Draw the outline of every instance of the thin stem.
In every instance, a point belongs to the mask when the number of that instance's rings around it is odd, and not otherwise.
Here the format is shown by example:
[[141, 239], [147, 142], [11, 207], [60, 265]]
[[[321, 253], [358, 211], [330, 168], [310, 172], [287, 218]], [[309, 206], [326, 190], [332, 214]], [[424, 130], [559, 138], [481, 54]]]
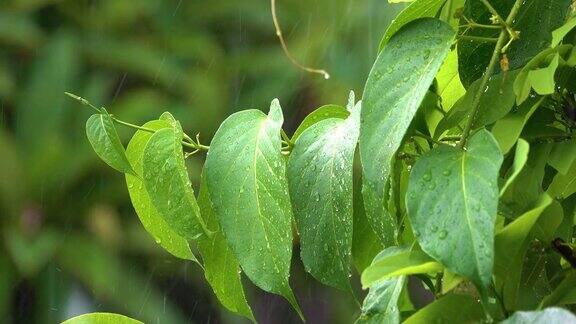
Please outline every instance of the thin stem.
[[466, 24], [460, 25], [459, 28], [463, 28], [464, 27], [473, 29], [475, 28], [494, 29], [499, 29], [503, 28], [499, 25], [493, 25], [481, 24], [471, 21], [470, 21]]
[[79, 102], [84, 105], [93, 109], [99, 113], [103, 113], [102, 112], [99, 108], [96, 107], [87, 100], [81, 97], [74, 94], [68, 92], [64, 92], [65, 94], [66, 95], [75, 100]]
[[110, 116], [113, 121], [119, 124], [133, 128], [139, 130], [151, 133], [155, 133], [157, 131], [152, 129], [151, 129], [136, 125], [120, 120], [115, 117], [111, 115]]
[[277, 18], [276, 9], [276, 0], [271, 0], [271, 12], [276, 34], [281, 44], [283, 50], [285, 54], [291, 62], [292, 64], [301, 69], [308, 72], [313, 73], [319, 74], [323, 75], [325, 79], [329, 79], [330, 77], [329, 73], [322, 69], [318, 69], [305, 66], [299, 63], [292, 55], [288, 49], [281, 30], [279, 22]]
[[294, 145], [294, 144], [284, 130], [285, 129], [281, 129], [281, 134], [282, 138], [289, 147], [293, 147]]
[[492, 42], [497, 42], [498, 40], [498, 38], [483, 37], [479, 36], [460, 35], [460, 36], [457, 37], [462, 40], [469, 40], [474, 41], [487, 43]]
[[498, 19], [498, 24], [504, 24], [505, 22], [504, 20], [495, 9], [488, 1], [489, 0], [481, 0], [481, 1], [491, 14]]
[[415, 133], [414, 136], [420, 137], [429, 141], [439, 145], [444, 144], [445, 144], [427, 135], [420, 133]]
[[[502, 30], [499, 36], [493, 53], [487, 68], [481, 80], [478, 92], [475, 95], [473, 99], [471, 113], [469, 118], [466, 124], [462, 135], [462, 139], [459, 144], [459, 148], [465, 149], [467, 141], [477, 114], [478, 113], [480, 100], [490, 78], [494, 71], [497, 62], [507, 37], [507, 31]], [[516, 0], [506, 20], [507, 25], [512, 22], [518, 13], [520, 7], [524, 0]], [[485, 0], [480, 0], [482, 1], [490, 4]]]

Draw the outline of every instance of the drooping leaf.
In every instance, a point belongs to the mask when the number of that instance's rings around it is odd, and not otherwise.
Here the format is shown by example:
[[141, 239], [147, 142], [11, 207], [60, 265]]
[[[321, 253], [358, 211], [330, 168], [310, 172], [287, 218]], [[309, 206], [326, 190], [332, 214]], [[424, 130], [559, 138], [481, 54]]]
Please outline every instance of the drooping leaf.
[[520, 138], [517, 143], [515, 152], [513, 164], [511, 168], [511, 172], [505, 182], [500, 191], [500, 196], [503, 196], [506, 191], [520, 173], [525, 165], [527, 161], [530, 148], [529, 143], [524, 140]]
[[484, 313], [480, 304], [473, 296], [456, 294], [451, 294], [438, 299], [432, 303], [421, 309], [404, 321], [405, 324], [430, 323], [456, 324], [459, 323], [473, 323], [482, 322], [485, 317]]
[[333, 118], [325, 119], [311, 126], [298, 138], [290, 155], [287, 168], [287, 174], [294, 215], [300, 234], [301, 257], [306, 270], [323, 283], [343, 290], [350, 289], [349, 275], [351, 262], [353, 207], [353, 179], [352, 174], [354, 155], [359, 134], [360, 102], [352, 108], [348, 119]]
[[438, 20], [426, 18], [407, 24], [391, 38], [376, 60], [366, 83], [361, 117], [360, 152], [363, 168], [363, 195], [367, 216], [374, 230], [384, 245], [388, 246], [394, 243], [397, 230], [395, 218], [385, 210], [386, 194], [385, 190], [390, 171], [390, 164], [412, 120], [432, 81], [448, 52], [455, 33], [450, 26]]
[[158, 129], [147, 141], [142, 157], [143, 179], [145, 188], [153, 205], [160, 215], [176, 233], [188, 240], [193, 240], [204, 234], [208, 236], [209, 232], [201, 216], [191, 183], [188, 176], [181, 144], [182, 139], [180, 131], [174, 127]]
[[[371, 286], [369, 291], [363, 302], [361, 314], [356, 323], [400, 323], [399, 299], [406, 282], [406, 276], [401, 275], [396, 277], [382, 281]], [[373, 264], [383, 259], [403, 252], [405, 249], [396, 247], [392, 247], [383, 251], [375, 257], [372, 263]]]
[[123, 315], [111, 313], [88, 313], [71, 318], [63, 322], [62, 324], [142, 324], [142, 322]]
[[381, 41], [379, 47], [381, 51], [396, 32], [398, 32], [402, 27], [410, 22], [420, 18], [429, 17], [435, 17], [441, 7], [446, 0], [415, 0], [401, 12], [396, 17], [389, 25]]
[[564, 199], [570, 196], [576, 192], [576, 162], [573, 162], [570, 168], [566, 174], [557, 173], [547, 191], [550, 195], [558, 199]]
[[212, 288], [219, 301], [229, 310], [239, 314], [255, 322], [254, 316], [250, 307], [247, 302], [241, 279], [239, 263], [229, 246], [222, 232], [219, 227], [209, 196], [208, 188], [206, 184], [206, 178], [202, 177], [201, 185], [198, 200], [199, 207], [208, 227], [217, 231], [210, 237], [203, 236], [197, 242], [198, 248], [202, 256], [204, 268], [204, 276]]
[[350, 112], [343, 107], [338, 105], [324, 105], [315, 110], [304, 118], [304, 119], [298, 127], [291, 138], [292, 142], [295, 142], [302, 133], [307, 129], [313, 125], [325, 119], [331, 118], [335, 118], [344, 119], [348, 117]]
[[114, 123], [111, 117], [103, 107], [101, 114], [94, 114], [87, 120], [86, 127], [86, 132], [88, 139], [97, 155], [110, 166], [118, 171], [135, 175], [135, 173], [126, 156], [125, 150], [119, 138], [115, 128]]
[[278, 100], [273, 100], [268, 116], [257, 110], [246, 110], [231, 115], [223, 122], [213, 138], [205, 166], [206, 181], [217, 219], [230, 246], [247, 276], [258, 286], [264, 290], [282, 295], [299, 311], [297, 303], [288, 282], [292, 245], [292, 213], [288, 191], [285, 162], [281, 152], [281, 144], [280, 133], [283, 120], [282, 112]]
[[570, 169], [570, 167], [576, 159], [576, 138], [565, 142], [554, 143], [548, 158], [548, 164], [556, 169], [559, 173], [563, 174], [567, 174]]
[[506, 306], [510, 309], [516, 309], [516, 300], [520, 283], [521, 273], [523, 261], [530, 242], [533, 238], [532, 231], [543, 211], [551, 204], [552, 200], [548, 195], [544, 194], [537, 206], [509, 224], [495, 236], [495, 253], [494, 274], [496, 278], [496, 286], [502, 293]]
[[[542, 50], [549, 46], [552, 38], [552, 31], [561, 26], [569, 9], [572, 0], [559, 0], [555, 1], [543, 0], [526, 0], [521, 6], [512, 27], [520, 33], [520, 38], [512, 43], [507, 52], [507, 56], [509, 60], [509, 66], [512, 71], [521, 67]], [[487, 66], [495, 46], [493, 42], [460, 41], [458, 45], [460, 77], [465, 87], [469, 86], [472, 82], [480, 78]], [[463, 12], [463, 17], [472, 17], [476, 23], [491, 24], [491, 14], [481, 1], [466, 1]], [[501, 0], [489, 1], [497, 12], [506, 19], [515, 1]], [[486, 37], [498, 37], [501, 29], [472, 28], [467, 34], [471, 36]], [[467, 24], [462, 17], [461, 24]], [[497, 74], [501, 69], [497, 67]]]
[[441, 120], [434, 135], [438, 137], [445, 131], [450, 129], [458, 125], [464, 120], [471, 116], [472, 103], [479, 90], [484, 92], [480, 98], [478, 112], [473, 124], [474, 129], [476, 129], [495, 122], [505, 116], [513, 107], [516, 100], [513, 89], [514, 81], [519, 71], [515, 71], [511, 71], [505, 75], [504, 74], [496, 75], [489, 80], [487, 87], [483, 90], [479, 89], [481, 80], [474, 81], [464, 96], [459, 99], [448, 113], [445, 118]]
[[[142, 160], [145, 148], [148, 141], [153, 134], [149, 132], [139, 130], [133, 136], [127, 147], [126, 154], [138, 177], [130, 174], [126, 174], [126, 181], [132, 204], [138, 216], [144, 227], [157, 243], [174, 256], [184, 259], [195, 260], [195, 256], [191, 252], [189, 245], [185, 238], [176, 233], [176, 231], [170, 227], [156, 209], [153, 204], [142, 180], [143, 170], [143, 164]], [[143, 127], [154, 130], [158, 130], [172, 127], [167, 121], [156, 120], [146, 123]]]
[[565, 36], [576, 27], [576, 17], [572, 17], [570, 20], [560, 27], [553, 31], [552, 32], [552, 39], [550, 47], [555, 47], [560, 44]]
[[522, 311], [516, 312], [509, 318], [502, 322], [502, 324], [522, 324], [526, 323], [537, 324], [562, 323], [576, 323], [576, 317], [570, 311], [560, 308], [556, 307], [552, 307], [539, 311]]
[[423, 250], [444, 265], [451, 271], [467, 278], [480, 287], [487, 287], [491, 280], [494, 251], [493, 250], [493, 234], [498, 202], [498, 192], [497, 177], [503, 158], [495, 140], [487, 130], [481, 130], [470, 138], [468, 148], [465, 150], [445, 145], [438, 146], [421, 157], [413, 167], [407, 192], [407, 210], [415, 235]]
[[526, 101], [518, 107], [517, 111], [512, 112], [496, 122], [492, 128], [491, 132], [498, 142], [502, 153], [505, 154], [512, 148], [518, 139], [527, 121], [538, 107], [542, 104], [544, 97], [534, 98], [530, 100]]
[[548, 66], [538, 69], [529, 71], [528, 80], [535, 92], [541, 95], [545, 95], [554, 93], [556, 86], [554, 77], [559, 64], [560, 57], [558, 53], [556, 53], [551, 60]]
[[442, 99], [442, 106], [446, 111], [450, 110], [456, 101], [466, 92], [460, 80], [458, 69], [457, 52], [453, 49], [447, 56], [436, 76], [438, 90], [438, 94]]
[[361, 279], [363, 287], [370, 287], [387, 279], [403, 275], [439, 272], [444, 267], [422, 251], [412, 251], [405, 249], [398, 253], [390, 253], [385, 250], [383, 251], [384, 255], [379, 254], [374, 261], [362, 274]]

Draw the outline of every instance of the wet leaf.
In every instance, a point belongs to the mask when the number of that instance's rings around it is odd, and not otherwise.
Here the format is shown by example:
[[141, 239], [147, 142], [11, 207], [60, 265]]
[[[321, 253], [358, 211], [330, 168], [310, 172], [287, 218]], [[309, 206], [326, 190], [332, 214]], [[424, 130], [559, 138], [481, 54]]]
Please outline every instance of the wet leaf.
[[230, 246], [247, 276], [258, 286], [264, 290], [282, 295], [299, 311], [299, 307], [288, 282], [292, 250], [292, 214], [284, 159], [281, 153], [281, 145], [280, 132], [283, 121], [282, 113], [278, 100], [273, 100], [268, 116], [257, 110], [246, 110], [231, 115], [223, 122], [213, 138], [205, 166], [206, 181], [217, 219]]
[[570, 311], [560, 308], [556, 307], [552, 307], [539, 311], [522, 311], [516, 312], [509, 318], [502, 322], [502, 324], [519, 324], [528, 323], [537, 324], [560, 323], [576, 323], [576, 317]]
[[552, 39], [550, 47], [555, 47], [560, 44], [565, 36], [576, 27], [576, 17], [572, 17], [570, 20], [563, 25], [552, 32]]
[[520, 173], [528, 160], [528, 156], [530, 148], [529, 143], [522, 139], [518, 139], [514, 156], [514, 159], [510, 175], [509, 175], [500, 191], [500, 196], [503, 196], [508, 188], [514, 181]]
[[367, 217], [379, 238], [386, 247], [395, 243], [397, 231], [395, 218], [384, 208], [387, 199], [385, 189], [390, 173], [390, 164], [407, 130], [435, 75], [448, 53], [455, 33], [450, 26], [436, 19], [425, 18], [407, 24], [392, 38], [379, 55], [371, 71], [365, 86], [363, 105], [361, 116], [360, 151], [363, 168], [363, 195]]
[[[165, 221], [153, 205], [142, 180], [143, 169], [142, 160], [145, 148], [148, 141], [153, 133], [139, 130], [134, 135], [128, 145], [126, 153], [128, 159], [139, 177], [130, 174], [126, 174], [126, 181], [132, 204], [138, 216], [144, 227], [161, 247], [173, 255], [180, 258], [192, 260], [196, 260], [185, 238], [176, 233]], [[158, 130], [171, 127], [169, 122], [157, 120], [146, 123], [143, 127], [154, 130]]]
[[424, 251], [444, 265], [451, 271], [467, 278], [481, 288], [489, 286], [491, 279], [494, 253], [493, 248], [493, 235], [498, 203], [498, 174], [503, 158], [494, 139], [488, 131], [482, 130], [470, 138], [467, 150], [445, 145], [438, 146], [421, 157], [413, 167], [407, 192], [407, 210], [416, 238]]
[[142, 322], [123, 315], [111, 313], [88, 313], [90, 314], [85, 314], [74, 317], [63, 322], [62, 324], [138, 324]]
[[101, 114], [95, 114], [90, 117], [86, 124], [86, 132], [88, 139], [97, 155], [105, 162], [114, 169], [123, 173], [127, 173], [135, 175], [135, 173], [126, 156], [125, 150], [119, 138], [115, 128], [114, 123], [111, 117], [103, 107]]
[[485, 316], [480, 303], [472, 296], [468, 295], [451, 294], [440, 298], [418, 311], [403, 322], [406, 324], [429, 323], [438, 323], [453, 324], [460, 323], [475, 323], [482, 322], [485, 318]]
[[209, 233], [201, 216], [191, 183], [188, 176], [181, 144], [182, 139], [180, 130], [175, 127], [159, 129], [151, 136], [146, 144], [142, 158], [143, 176], [143, 182], [154, 207], [170, 227], [177, 233], [188, 240], [193, 240], [204, 234], [208, 235]]
[[295, 142], [302, 133], [307, 129], [313, 125], [325, 119], [332, 118], [344, 119], [348, 117], [350, 113], [344, 107], [336, 105], [326, 105], [318, 108], [304, 118], [304, 119], [298, 127], [291, 138], [292, 142]]
[[352, 110], [348, 119], [333, 118], [325, 119], [313, 125], [303, 132], [296, 142], [289, 158], [287, 172], [290, 192], [294, 214], [300, 236], [301, 256], [306, 271], [323, 283], [344, 290], [351, 288], [349, 280], [351, 263], [353, 207], [353, 179], [352, 174], [354, 155], [359, 134], [360, 102]]
[[564, 199], [570, 196], [576, 192], [576, 162], [573, 162], [570, 168], [566, 174], [557, 173], [553, 179], [547, 191], [551, 195], [557, 199]]

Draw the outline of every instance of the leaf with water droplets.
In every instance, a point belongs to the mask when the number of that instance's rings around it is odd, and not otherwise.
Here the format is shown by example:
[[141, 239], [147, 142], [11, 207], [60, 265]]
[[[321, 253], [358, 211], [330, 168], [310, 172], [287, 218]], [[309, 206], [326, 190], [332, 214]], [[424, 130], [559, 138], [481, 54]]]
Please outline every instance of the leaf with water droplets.
[[[494, 254], [493, 247], [493, 235], [498, 203], [498, 174], [503, 158], [496, 142], [488, 131], [482, 130], [470, 138], [467, 150], [445, 145], [434, 148], [417, 160], [410, 176], [406, 202], [408, 215], [416, 237], [423, 250], [444, 265], [451, 271], [467, 278], [476, 284], [481, 289], [487, 287], [491, 281]], [[450, 171], [450, 176], [443, 175], [446, 170]]]
[[313, 125], [323, 120], [331, 118], [345, 119], [349, 116], [350, 112], [343, 107], [338, 105], [330, 105], [322, 106], [315, 110], [305, 117], [296, 130], [291, 139], [294, 143], [302, 133], [307, 129]]
[[86, 132], [88, 139], [98, 156], [111, 167], [123, 173], [135, 174], [133, 169], [126, 157], [125, 150], [119, 138], [115, 128], [114, 123], [111, 117], [103, 107], [101, 114], [94, 114], [87, 120], [86, 127]]
[[352, 170], [355, 150], [359, 132], [360, 102], [352, 108], [348, 119], [333, 118], [325, 119], [311, 126], [298, 138], [290, 155], [287, 171], [294, 215], [300, 234], [301, 257], [306, 270], [323, 283], [343, 290], [350, 289], [350, 284], [353, 205], [353, 183]]
[[568, 170], [566, 174], [559, 173], [555, 175], [547, 191], [554, 197], [558, 199], [564, 199], [570, 196], [576, 192], [576, 160]]
[[89, 313], [81, 315], [74, 317], [62, 322], [62, 324], [103, 324], [107, 323], [120, 324], [142, 324], [142, 322], [123, 315], [111, 313], [106, 313], [101, 312], [97, 313]]
[[379, 238], [386, 247], [394, 244], [396, 239], [396, 220], [384, 207], [387, 201], [386, 186], [390, 173], [390, 164], [403, 139], [406, 132], [427, 91], [450, 48], [455, 33], [449, 25], [436, 19], [426, 18], [409, 23], [394, 35], [379, 55], [371, 71], [365, 86], [363, 105], [361, 113], [360, 152], [363, 168], [363, 196], [367, 217]]
[[404, 275], [430, 273], [442, 271], [444, 267], [422, 251], [411, 251], [406, 248], [391, 247], [386, 249], [376, 256], [373, 263], [362, 273], [361, 280], [364, 288], [370, 287], [383, 281], [391, 278]]
[[511, 317], [500, 323], [505, 324], [521, 324], [528, 323], [537, 324], [560, 323], [576, 323], [576, 316], [569, 311], [558, 307], [551, 307], [543, 310], [537, 311], [521, 311], [515, 312]]
[[486, 317], [481, 305], [476, 298], [470, 295], [454, 294], [449, 294], [438, 299], [419, 310], [403, 322], [403, 324], [436, 323], [480, 323], [484, 321]]
[[[135, 210], [144, 227], [156, 241], [161, 246], [170, 253], [179, 258], [188, 259], [197, 261], [191, 251], [187, 241], [170, 227], [154, 207], [142, 180], [142, 178], [130, 174], [126, 174], [126, 181], [130, 197]], [[129, 161], [137, 174], [141, 176], [143, 172], [142, 159], [146, 144], [152, 135], [150, 132], [139, 130], [133, 136], [127, 147], [126, 154]], [[156, 120], [145, 123], [144, 127], [154, 130], [172, 127], [169, 123], [160, 120]]]
[[219, 301], [228, 309], [249, 319], [255, 321], [252, 311], [246, 300], [240, 273], [240, 266], [234, 254], [230, 248], [222, 232], [219, 227], [209, 196], [208, 188], [206, 184], [206, 179], [203, 174], [198, 200], [198, 203], [203, 217], [208, 227], [215, 230], [218, 229], [211, 237], [202, 236], [197, 241], [197, 246], [200, 251], [204, 265], [204, 276], [212, 288]]
[[155, 208], [171, 228], [180, 235], [189, 240], [193, 240], [204, 234], [210, 235], [201, 216], [197, 202], [187, 173], [181, 144], [182, 138], [179, 131], [175, 126], [158, 130], [149, 139], [144, 150], [142, 160], [144, 185]]
[[289, 277], [292, 249], [292, 212], [286, 176], [286, 166], [281, 151], [280, 133], [283, 120], [282, 112], [278, 100], [273, 100], [268, 116], [258, 110], [246, 110], [231, 115], [223, 122], [213, 138], [205, 166], [206, 181], [217, 219], [231, 248], [248, 278], [263, 290], [279, 294], [285, 297], [300, 314], [299, 307], [289, 285]]

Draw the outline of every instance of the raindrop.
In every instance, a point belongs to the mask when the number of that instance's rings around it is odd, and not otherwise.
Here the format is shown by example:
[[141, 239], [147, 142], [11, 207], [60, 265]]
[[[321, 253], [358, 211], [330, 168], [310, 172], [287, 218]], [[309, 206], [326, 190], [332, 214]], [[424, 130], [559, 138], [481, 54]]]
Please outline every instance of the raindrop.
[[441, 230], [439, 233], [438, 237], [441, 239], [445, 239], [446, 238], [448, 233], [447, 232], [446, 230]]

